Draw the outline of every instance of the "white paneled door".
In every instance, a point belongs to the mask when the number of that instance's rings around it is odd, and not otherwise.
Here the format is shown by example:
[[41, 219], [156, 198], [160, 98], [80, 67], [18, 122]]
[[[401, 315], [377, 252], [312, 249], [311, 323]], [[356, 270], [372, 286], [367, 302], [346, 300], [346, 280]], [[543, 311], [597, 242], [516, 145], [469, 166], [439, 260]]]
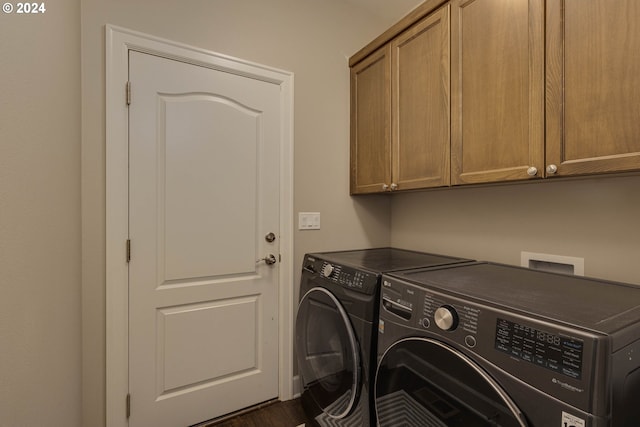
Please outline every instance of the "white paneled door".
[[191, 425], [278, 397], [278, 302], [279, 234], [280, 85], [227, 72], [138, 52], [129, 51], [131, 94], [129, 113], [129, 235], [131, 242], [131, 259], [129, 265], [129, 385], [131, 404], [129, 425], [135, 427], [175, 427]]

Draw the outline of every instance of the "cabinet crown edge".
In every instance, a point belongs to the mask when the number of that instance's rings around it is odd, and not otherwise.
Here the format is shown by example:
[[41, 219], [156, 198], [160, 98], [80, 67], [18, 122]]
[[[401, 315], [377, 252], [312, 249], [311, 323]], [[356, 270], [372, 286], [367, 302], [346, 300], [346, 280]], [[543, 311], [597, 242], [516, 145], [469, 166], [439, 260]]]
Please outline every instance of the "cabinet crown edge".
[[411, 11], [395, 24], [379, 36], [373, 40], [349, 58], [349, 67], [352, 67], [384, 45], [418, 21], [432, 12], [447, 2], [449, 0], [426, 0]]

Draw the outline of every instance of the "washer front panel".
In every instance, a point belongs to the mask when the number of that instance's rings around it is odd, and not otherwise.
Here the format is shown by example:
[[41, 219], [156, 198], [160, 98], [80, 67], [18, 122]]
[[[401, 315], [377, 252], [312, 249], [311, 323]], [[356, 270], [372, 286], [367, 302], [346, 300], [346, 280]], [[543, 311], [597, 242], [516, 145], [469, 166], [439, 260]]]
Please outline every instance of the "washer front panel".
[[[605, 368], [602, 353], [607, 351], [608, 340], [587, 331], [512, 312], [506, 308], [484, 304], [471, 298], [462, 298], [434, 289], [415, 285], [399, 279], [384, 276], [381, 294], [381, 309], [379, 331], [384, 334], [385, 323], [392, 322], [403, 326], [407, 336], [415, 335], [413, 331], [419, 332], [418, 336], [437, 338], [459, 350], [473, 359], [497, 366], [511, 375], [551, 395], [587, 412], [601, 412], [609, 408], [594, 408], [594, 403], [605, 397], [591, 395], [592, 385], [596, 378], [602, 377]], [[441, 329], [435, 321], [436, 311], [444, 306], [456, 316], [455, 326], [448, 330]], [[551, 340], [550, 344], [542, 345], [540, 341], [545, 337]]]
[[424, 338], [407, 338], [394, 343], [383, 355], [379, 363], [375, 386], [375, 404], [378, 423], [380, 427], [388, 427], [400, 425], [409, 427], [428, 426], [440, 427], [453, 426], [465, 426], [488, 427], [492, 426], [513, 427], [527, 427], [527, 423], [518, 407], [492, 377], [470, 359], [454, 349], [436, 340]]

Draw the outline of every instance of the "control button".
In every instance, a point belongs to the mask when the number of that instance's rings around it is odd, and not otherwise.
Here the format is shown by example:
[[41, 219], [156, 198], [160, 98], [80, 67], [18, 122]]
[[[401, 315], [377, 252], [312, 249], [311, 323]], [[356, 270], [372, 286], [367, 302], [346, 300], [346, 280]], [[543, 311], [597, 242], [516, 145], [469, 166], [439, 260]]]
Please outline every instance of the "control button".
[[468, 347], [472, 348], [476, 346], [477, 342], [475, 337], [471, 335], [467, 335], [465, 338], [465, 343]]
[[326, 263], [322, 268], [321, 273], [324, 277], [328, 278], [332, 275], [334, 271], [334, 267], [330, 264]]
[[442, 306], [437, 309], [434, 314], [434, 319], [436, 324], [439, 328], [443, 330], [448, 331], [454, 330], [457, 326], [458, 322], [458, 317], [456, 312], [454, 308], [450, 306], [446, 305], [447, 306]]
[[426, 329], [430, 327], [430, 322], [429, 318], [426, 318], [426, 317], [422, 319], [421, 324], [423, 327], [424, 328]]

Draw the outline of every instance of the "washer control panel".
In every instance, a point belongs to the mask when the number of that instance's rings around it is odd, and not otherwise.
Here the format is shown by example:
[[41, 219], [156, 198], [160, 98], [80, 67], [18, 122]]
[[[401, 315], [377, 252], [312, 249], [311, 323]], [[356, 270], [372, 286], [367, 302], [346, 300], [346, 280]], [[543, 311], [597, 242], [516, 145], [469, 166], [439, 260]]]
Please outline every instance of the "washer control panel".
[[585, 368], [588, 364], [586, 355], [592, 353], [592, 343], [578, 332], [522, 315], [510, 312], [509, 307], [494, 307], [472, 299], [447, 292], [446, 288], [426, 287], [383, 275], [381, 291], [380, 324], [391, 322], [435, 338], [441, 337], [460, 346], [481, 354], [488, 360], [505, 360], [517, 361], [514, 366], [538, 366], [553, 375], [561, 375], [562, 378], [580, 381], [583, 377]]
[[582, 372], [584, 343], [581, 339], [550, 332], [506, 319], [498, 318], [496, 325], [495, 349], [522, 360], [562, 374], [571, 378], [582, 379]]
[[468, 302], [462, 302], [456, 299], [425, 288], [394, 280], [388, 280], [385, 275], [382, 281], [380, 317], [413, 328], [445, 336], [456, 341], [469, 348], [475, 348], [479, 341], [478, 332], [481, 321], [481, 308]]

